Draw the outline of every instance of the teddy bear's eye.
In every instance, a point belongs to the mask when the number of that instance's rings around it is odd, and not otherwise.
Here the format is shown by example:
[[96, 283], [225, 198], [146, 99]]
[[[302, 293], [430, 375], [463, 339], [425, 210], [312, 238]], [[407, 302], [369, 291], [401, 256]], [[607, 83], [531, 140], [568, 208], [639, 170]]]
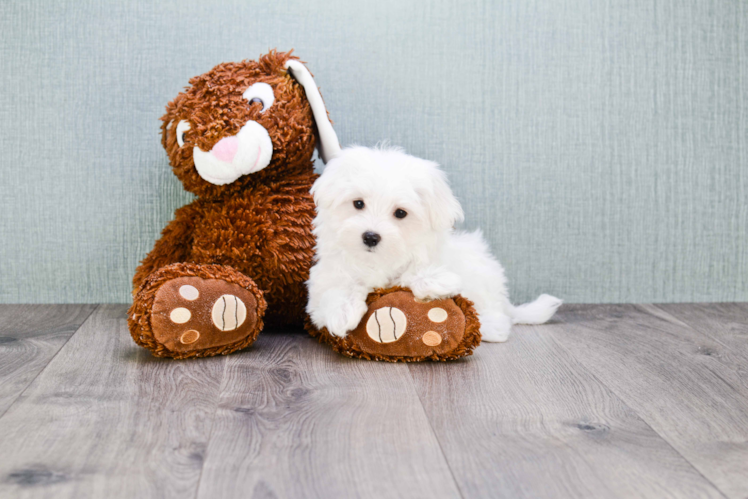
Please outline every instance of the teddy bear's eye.
[[359, 210], [363, 209], [365, 205], [363, 200], [355, 200], [353, 203], [354, 207]]
[[401, 209], [397, 209], [394, 213], [394, 216], [397, 218], [402, 219], [406, 217], [407, 216], [407, 212], [405, 210]]
[[191, 129], [189, 122], [185, 120], [181, 120], [178, 124], [176, 130], [176, 136], [179, 147], [183, 147], [185, 143], [185, 135], [187, 131]]
[[264, 112], [271, 107], [274, 101], [274, 94], [273, 89], [269, 84], [258, 82], [249, 87], [243, 94], [243, 97], [248, 100], [251, 105], [257, 102], [261, 103], [262, 107], [261, 112]]

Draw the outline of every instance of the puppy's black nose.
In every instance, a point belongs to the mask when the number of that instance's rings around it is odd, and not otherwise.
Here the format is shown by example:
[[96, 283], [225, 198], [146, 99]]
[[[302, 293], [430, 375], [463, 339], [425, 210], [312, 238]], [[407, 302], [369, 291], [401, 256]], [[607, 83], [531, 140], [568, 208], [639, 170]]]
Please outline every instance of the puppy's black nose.
[[381, 236], [378, 234], [370, 231], [366, 231], [362, 236], [364, 244], [369, 247], [373, 247], [377, 245], [381, 240]]

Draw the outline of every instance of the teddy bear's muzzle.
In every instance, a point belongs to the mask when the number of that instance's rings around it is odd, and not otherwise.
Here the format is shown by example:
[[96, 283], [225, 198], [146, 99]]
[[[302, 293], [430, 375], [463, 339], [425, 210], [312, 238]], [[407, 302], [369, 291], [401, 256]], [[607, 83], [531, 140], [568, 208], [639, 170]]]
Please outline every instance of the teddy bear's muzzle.
[[237, 135], [222, 138], [208, 153], [196, 146], [193, 150], [194, 163], [199, 175], [208, 182], [215, 185], [225, 185], [233, 182], [242, 176], [256, 172], [268, 166], [272, 157], [272, 142], [266, 129], [256, 121], [249, 121], [242, 128]]

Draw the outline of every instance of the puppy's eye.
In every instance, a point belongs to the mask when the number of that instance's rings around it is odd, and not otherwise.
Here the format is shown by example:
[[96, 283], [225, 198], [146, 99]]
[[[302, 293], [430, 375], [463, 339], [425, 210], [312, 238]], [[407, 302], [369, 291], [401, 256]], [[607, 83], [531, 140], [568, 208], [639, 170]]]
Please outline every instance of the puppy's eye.
[[243, 94], [243, 97], [252, 105], [259, 102], [262, 105], [261, 112], [264, 112], [273, 105], [274, 99], [274, 92], [272, 87], [266, 83], [258, 82], [249, 87]]
[[363, 201], [364, 200], [355, 200], [353, 203], [354, 207], [359, 210], [363, 209], [365, 205]]
[[403, 219], [404, 218], [408, 215], [406, 211], [401, 209], [397, 209], [394, 213], [394, 216], [399, 219]]
[[176, 137], [179, 147], [183, 147], [185, 143], [185, 133], [191, 129], [189, 122], [185, 120], [181, 120], [178, 124], [176, 130]]

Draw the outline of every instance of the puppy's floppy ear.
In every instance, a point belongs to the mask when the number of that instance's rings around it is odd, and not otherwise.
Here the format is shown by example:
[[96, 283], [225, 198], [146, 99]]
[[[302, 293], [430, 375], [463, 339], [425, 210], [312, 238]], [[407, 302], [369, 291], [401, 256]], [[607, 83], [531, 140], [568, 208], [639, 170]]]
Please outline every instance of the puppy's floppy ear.
[[428, 211], [429, 222], [434, 230], [443, 231], [451, 229], [456, 223], [464, 221], [464, 212], [459, 202], [452, 192], [447, 181], [446, 174], [435, 165], [429, 168], [431, 181], [430, 186], [423, 186], [420, 193], [423, 201]]
[[349, 172], [343, 164], [342, 157], [332, 158], [326, 166], [324, 174], [317, 179], [311, 188], [310, 192], [313, 196], [315, 204], [319, 209], [330, 209], [342, 202], [344, 199], [350, 183]]
[[319, 141], [317, 146], [320, 156], [325, 164], [340, 153], [341, 148], [336, 134], [329, 119], [324, 102], [311, 74], [307, 68], [300, 62], [294, 59], [289, 59], [285, 65], [288, 72], [304, 87], [305, 93], [310, 104], [317, 127], [319, 135]]

